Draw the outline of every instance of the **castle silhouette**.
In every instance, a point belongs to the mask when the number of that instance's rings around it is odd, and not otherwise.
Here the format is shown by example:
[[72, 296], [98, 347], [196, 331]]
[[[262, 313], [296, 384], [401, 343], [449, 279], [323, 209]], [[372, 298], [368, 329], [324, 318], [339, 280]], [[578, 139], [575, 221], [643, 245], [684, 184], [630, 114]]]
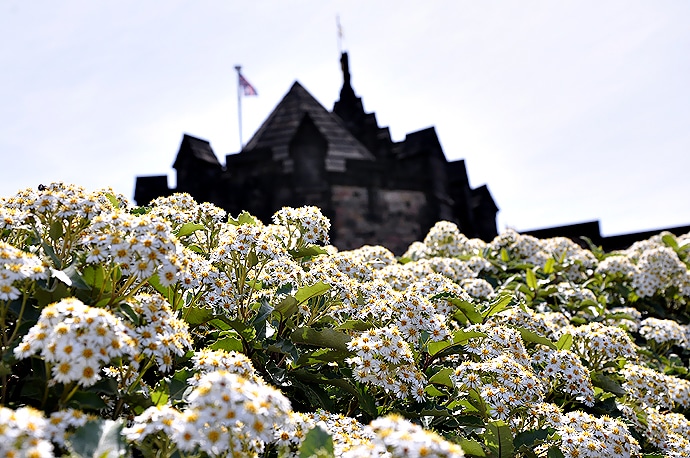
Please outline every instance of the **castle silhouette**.
[[[401, 142], [392, 141], [388, 127], [379, 127], [375, 113], [365, 113], [361, 99], [353, 91], [347, 53], [341, 53], [343, 85], [332, 111], [328, 111], [297, 80], [249, 141], [238, 153], [226, 155], [225, 167], [220, 163], [207, 140], [184, 134], [173, 167], [176, 171], [177, 187], [169, 189], [167, 175], [137, 176], [134, 198], [138, 205], [145, 205], [154, 198], [178, 192], [190, 193], [197, 201], [214, 203], [234, 215], [245, 210], [267, 223], [274, 212], [285, 206], [316, 205], [331, 219], [331, 243], [343, 251], [365, 245], [382, 245], [397, 254], [402, 254], [412, 242], [421, 240], [438, 220], [453, 221], [467, 237], [488, 241], [497, 235], [496, 215], [499, 210], [486, 185], [475, 188], [470, 187], [464, 160], [448, 161], [433, 127], [410, 133]], [[598, 220], [523, 232], [540, 237], [566, 236], [583, 244], [583, 236], [607, 250], [626, 248], [635, 241], [649, 237], [661, 230], [605, 237], [601, 234]], [[690, 232], [690, 226], [664, 229], [677, 234]]]

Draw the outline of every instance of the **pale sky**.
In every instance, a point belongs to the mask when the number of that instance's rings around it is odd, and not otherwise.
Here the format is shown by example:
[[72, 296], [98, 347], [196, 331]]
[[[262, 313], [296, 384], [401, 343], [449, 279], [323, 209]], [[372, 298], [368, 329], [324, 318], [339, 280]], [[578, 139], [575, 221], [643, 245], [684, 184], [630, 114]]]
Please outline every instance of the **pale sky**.
[[388, 126], [396, 142], [409, 133], [434, 125], [448, 160], [465, 159], [472, 187], [487, 184], [499, 208], [498, 227], [526, 230], [599, 219], [604, 235], [609, 235], [690, 224], [690, 2], [683, 0], [583, 0], [535, 1], [417, 0], [177, 1], [0, 0], [0, 196], [53, 181], [64, 181], [95, 189], [108, 186], [132, 199], [136, 175], [168, 175], [171, 186], [176, 182], [172, 165], [184, 132], [210, 141], [221, 163], [239, 148], [236, 65], [242, 65], [244, 76], [257, 88], [259, 95], [242, 99], [244, 141], [248, 140], [296, 79], [330, 111], [342, 86], [335, 16], [340, 16], [355, 92], [362, 97], [366, 112], [375, 112], [380, 126]]

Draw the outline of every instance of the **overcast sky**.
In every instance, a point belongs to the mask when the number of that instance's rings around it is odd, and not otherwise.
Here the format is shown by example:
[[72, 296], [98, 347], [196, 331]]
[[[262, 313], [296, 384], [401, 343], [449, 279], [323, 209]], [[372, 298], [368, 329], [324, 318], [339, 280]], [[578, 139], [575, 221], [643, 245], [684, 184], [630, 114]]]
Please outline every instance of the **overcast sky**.
[[257, 88], [259, 95], [242, 99], [244, 140], [248, 140], [296, 79], [330, 111], [342, 86], [335, 16], [340, 15], [344, 49], [349, 52], [353, 86], [368, 112], [375, 112], [380, 126], [388, 126], [396, 142], [409, 133], [434, 125], [448, 160], [465, 159], [472, 187], [487, 184], [499, 208], [498, 226], [525, 230], [599, 219], [605, 235], [690, 224], [690, 2], [684, 0], [434, 1], [402, 0], [334, 1], [134, 0], [104, 1], [1, 0], [0, 11], [0, 196], [53, 181], [70, 182], [94, 189], [109, 185], [132, 199], [136, 175], [168, 175], [171, 186], [176, 182], [172, 165], [184, 132], [209, 140], [220, 161], [239, 149], [236, 65], [242, 65], [244, 76]]

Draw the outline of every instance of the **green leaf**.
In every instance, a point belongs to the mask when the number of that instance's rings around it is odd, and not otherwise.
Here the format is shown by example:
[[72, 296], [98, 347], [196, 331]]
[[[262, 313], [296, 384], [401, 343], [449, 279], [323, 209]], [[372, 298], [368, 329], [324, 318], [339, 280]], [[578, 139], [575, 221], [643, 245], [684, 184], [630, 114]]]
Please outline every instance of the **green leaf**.
[[54, 250], [50, 245], [44, 242], [41, 242], [41, 246], [46, 254], [49, 256], [54, 265], [57, 269], [61, 269], [61, 263]]
[[64, 229], [61, 220], [56, 220], [51, 223], [49, 230], [49, 235], [51, 239], [56, 240], [63, 236], [64, 234]]
[[509, 326], [519, 331], [524, 342], [529, 342], [544, 345], [552, 349], [556, 350], [557, 346], [549, 339], [525, 328], [517, 326]]
[[299, 327], [290, 335], [290, 339], [297, 344], [304, 344], [330, 348], [338, 350], [349, 351], [347, 345], [351, 338], [350, 336], [342, 332], [332, 329], [326, 328], [318, 331], [308, 327]]
[[606, 391], [614, 394], [618, 396], [624, 396], [627, 392], [620, 384], [610, 377], [601, 373], [602, 372], [595, 371], [590, 374], [593, 386], [598, 387]]
[[245, 224], [255, 226], [258, 224], [258, 220], [256, 218], [246, 211], [242, 211], [238, 216], [237, 219], [228, 216], [228, 223], [237, 226]]
[[473, 439], [465, 438], [461, 438], [458, 443], [464, 452], [465, 454], [477, 457], [486, 457], [486, 454], [481, 444], [477, 441]]
[[432, 385], [429, 385], [425, 387], [424, 392], [430, 396], [435, 397], [447, 396], [446, 395], [446, 393], [442, 392]]
[[501, 296], [497, 299], [489, 304], [488, 308], [482, 314], [483, 320], [484, 320], [505, 310], [510, 306], [513, 299], [511, 295], [506, 294]]
[[184, 318], [187, 323], [192, 326], [200, 325], [208, 322], [214, 317], [213, 313], [210, 309], [196, 306], [192, 306], [185, 309], [184, 314]]
[[324, 254], [328, 254], [328, 251], [323, 248], [316, 245], [309, 245], [311, 246], [304, 247], [297, 250], [290, 250], [289, 252], [291, 256], [295, 259], [308, 258], [315, 257]]
[[299, 288], [294, 297], [298, 302], [300, 304], [309, 300], [314, 297], [320, 296], [326, 293], [330, 289], [330, 285], [326, 284], [322, 282], [318, 282], [312, 285]]
[[[77, 289], [83, 290], [87, 290], [91, 288], [84, 282], [82, 277], [79, 273], [74, 264], [73, 264], [62, 270], [62, 271], [69, 279], [71, 283], [66, 283], [67, 285]], [[56, 277], [61, 279], [60, 277]]]
[[294, 368], [305, 366], [307, 366], [332, 362], [342, 362], [346, 358], [350, 356], [351, 352], [347, 351], [330, 349], [331, 348], [319, 348], [319, 349], [306, 353], [302, 353], [298, 360], [294, 364]]
[[289, 317], [295, 313], [298, 309], [298, 301], [292, 296], [287, 296], [273, 309], [280, 314], [282, 320]]
[[286, 339], [280, 339], [275, 342], [267, 346], [267, 351], [280, 353], [282, 354], [289, 355], [292, 359], [292, 361], [297, 361], [299, 358], [299, 354], [296, 346], [290, 341]]
[[463, 344], [473, 338], [483, 337], [487, 337], [486, 333], [478, 331], [466, 331], [461, 329], [453, 332], [453, 344]]
[[223, 350], [228, 352], [232, 351], [241, 352], [243, 351], [243, 345], [241, 337], [234, 329], [223, 331], [221, 334], [222, 337], [217, 340], [212, 344], [208, 347], [212, 350]]
[[74, 457], [83, 458], [117, 458], [127, 455], [127, 445], [124, 438], [121, 433], [124, 426], [123, 420], [116, 421], [103, 419], [96, 419], [88, 422], [83, 426], [79, 428], [67, 439], [66, 444], [68, 449]]
[[436, 354], [440, 351], [452, 345], [452, 343], [448, 341], [432, 341], [427, 344], [427, 349], [428, 353], [432, 356]]
[[508, 262], [509, 260], [509, 256], [508, 251], [504, 248], [502, 248], [500, 252], [500, 256], [502, 261], [504, 262]]
[[540, 443], [545, 440], [554, 431], [547, 429], [541, 429], [537, 430], [530, 430], [521, 432], [514, 437], [513, 443], [516, 449], [524, 446], [531, 450]]
[[165, 405], [168, 401], [170, 396], [169, 393], [169, 388], [168, 384], [165, 380], [161, 380], [154, 389], [151, 393], [151, 399], [154, 405], [158, 406]]
[[149, 213], [152, 209], [151, 207], [145, 206], [137, 206], [139, 207], [132, 208], [129, 212], [130, 214], [138, 216], [144, 215]]
[[298, 458], [334, 458], [334, 449], [332, 437], [324, 430], [320, 426], [316, 426], [306, 434], [305, 438], [300, 446], [298, 454]]
[[374, 327], [374, 326], [371, 322], [362, 320], [347, 320], [339, 325], [335, 327], [335, 329], [342, 330], [346, 330], [365, 331], [370, 329]]
[[188, 222], [180, 226], [175, 233], [176, 236], [180, 238], [191, 234], [206, 227], [202, 225], [197, 223]]
[[95, 265], [88, 265], [83, 269], [82, 278], [85, 283], [93, 289], [101, 290], [105, 293], [112, 291], [112, 282], [106, 274], [105, 269], [101, 264], [97, 264]]
[[454, 370], [448, 367], [444, 367], [439, 371], [432, 376], [429, 380], [430, 384], [431, 383], [439, 384], [451, 388], [455, 387], [450, 377], [450, 375], [454, 373]]
[[82, 410], [95, 410], [107, 408], [107, 404], [103, 400], [100, 395], [94, 392], [86, 391], [77, 391], [70, 399], [69, 406]]
[[672, 249], [677, 252], [679, 247], [675, 236], [671, 234], [666, 234], [661, 237], [663, 242]]
[[170, 298], [170, 295], [172, 288], [168, 286], [163, 286], [160, 281], [158, 273], [149, 278], [148, 283], [160, 294], [167, 299]]
[[468, 323], [473, 324], [478, 324], [483, 322], [483, 318], [480, 312], [478, 311], [477, 306], [469, 302], [456, 298], [447, 298], [456, 308], [456, 310], [453, 314], [453, 317], [464, 324]]
[[572, 335], [568, 333], [566, 333], [561, 336], [556, 344], [556, 348], [559, 350], [568, 350], [572, 347], [573, 339]]
[[528, 287], [532, 290], [536, 290], [538, 286], [536, 275], [532, 269], [526, 269], [526, 282]]
[[563, 453], [555, 444], [548, 449], [547, 456], [547, 458], [565, 458]]
[[115, 210], [120, 208], [120, 203], [116, 196], [111, 193], [106, 192], [104, 194]]
[[544, 273], [548, 275], [554, 272], [555, 259], [552, 257], [546, 261], [545, 265], [542, 269]]
[[514, 451], [513, 438], [510, 428], [503, 420], [492, 420], [488, 422], [485, 434], [486, 443], [489, 448], [496, 457], [497, 458], [507, 458], [512, 457]]

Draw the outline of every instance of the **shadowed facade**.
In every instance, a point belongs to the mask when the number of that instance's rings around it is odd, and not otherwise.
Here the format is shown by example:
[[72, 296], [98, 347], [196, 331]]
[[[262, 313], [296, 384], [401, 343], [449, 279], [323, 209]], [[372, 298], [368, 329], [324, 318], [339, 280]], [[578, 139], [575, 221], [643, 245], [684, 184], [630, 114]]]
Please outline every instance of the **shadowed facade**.
[[351, 87], [348, 55], [342, 53], [343, 87], [332, 111], [327, 111], [298, 81], [294, 84], [242, 150], [226, 156], [225, 167], [219, 162], [208, 141], [185, 134], [173, 166], [177, 175], [177, 188], [169, 189], [166, 176], [137, 176], [134, 200], [144, 206], [153, 198], [186, 191], [198, 201], [212, 202], [235, 216], [244, 209], [268, 223], [273, 213], [284, 206], [316, 205], [332, 220], [331, 243], [341, 249], [350, 249], [365, 245], [383, 245], [399, 255], [414, 241], [422, 240], [432, 225], [441, 219], [455, 222], [466, 236], [490, 240], [497, 235], [496, 216], [498, 209], [487, 187], [470, 188], [464, 160], [448, 161], [433, 127], [410, 133], [400, 142], [392, 141], [388, 127], [379, 127], [374, 113], [365, 113], [361, 100]]

